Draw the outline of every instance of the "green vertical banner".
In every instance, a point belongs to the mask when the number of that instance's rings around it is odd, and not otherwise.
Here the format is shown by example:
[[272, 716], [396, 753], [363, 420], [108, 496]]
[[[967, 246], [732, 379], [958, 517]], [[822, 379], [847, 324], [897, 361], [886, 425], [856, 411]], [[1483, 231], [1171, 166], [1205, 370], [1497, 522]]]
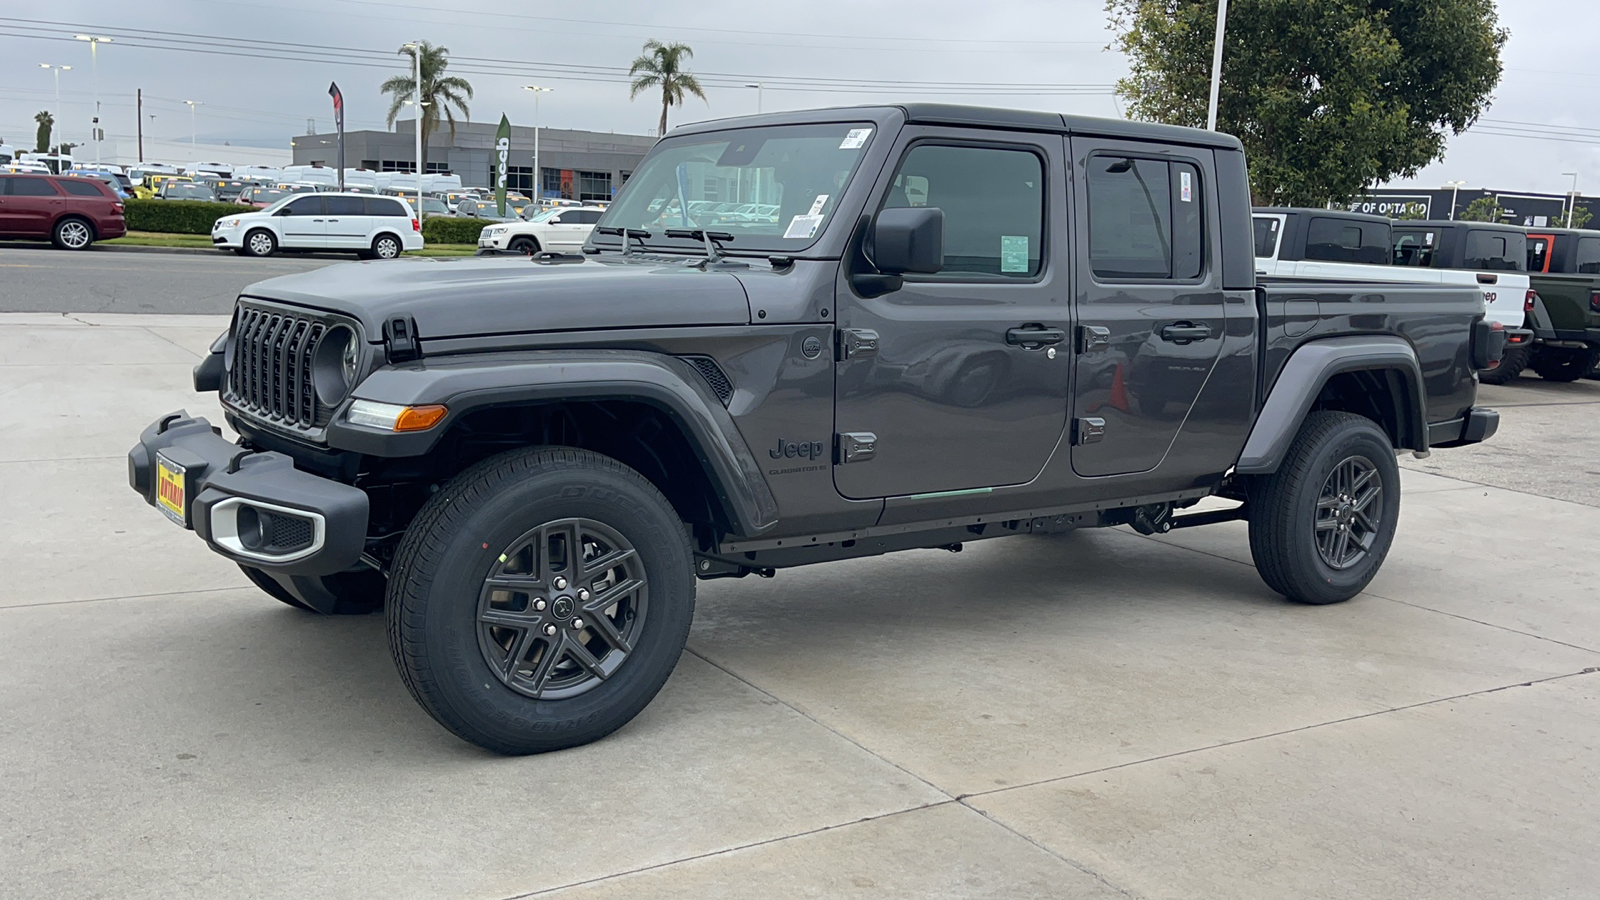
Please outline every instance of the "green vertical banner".
[[511, 127], [508, 118], [503, 114], [497, 133], [495, 146], [496, 152], [495, 162], [496, 182], [495, 196], [497, 216], [506, 217], [507, 200], [506, 195], [506, 183], [508, 175], [508, 165]]

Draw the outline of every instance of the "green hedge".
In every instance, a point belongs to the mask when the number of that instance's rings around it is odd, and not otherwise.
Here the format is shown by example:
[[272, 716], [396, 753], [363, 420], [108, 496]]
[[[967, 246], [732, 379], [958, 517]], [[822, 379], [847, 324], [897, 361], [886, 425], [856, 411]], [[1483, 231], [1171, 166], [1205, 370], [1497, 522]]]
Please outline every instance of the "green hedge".
[[168, 200], [146, 200], [131, 198], [124, 201], [127, 228], [132, 231], [139, 231], [190, 234], [210, 234], [215, 221], [221, 217], [255, 211], [253, 209], [233, 204], [198, 201]]
[[436, 216], [424, 220], [422, 230], [425, 243], [470, 244], [476, 245], [481, 231], [486, 225], [493, 224], [485, 220], [469, 217], [454, 217]]

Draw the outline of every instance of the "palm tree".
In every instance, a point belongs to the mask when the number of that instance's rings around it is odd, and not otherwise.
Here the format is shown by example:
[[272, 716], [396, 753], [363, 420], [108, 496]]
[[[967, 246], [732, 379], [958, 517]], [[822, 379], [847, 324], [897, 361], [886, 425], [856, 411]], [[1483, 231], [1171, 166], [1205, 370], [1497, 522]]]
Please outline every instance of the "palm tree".
[[35, 114], [34, 120], [39, 125], [36, 134], [36, 152], [48, 152], [54, 121], [52, 114], [46, 110], [42, 110]]
[[[426, 171], [426, 157], [429, 135], [437, 131], [441, 112], [447, 121], [450, 135], [454, 141], [457, 110], [464, 120], [469, 116], [467, 100], [473, 96], [473, 89], [465, 79], [444, 74], [449, 65], [448, 48], [421, 41], [420, 46], [420, 60], [422, 113], [419, 117], [422, 134], [423, 159], [418, 161], [418, 173]], [[390, 77], [380, 87], [380, 92], [394, 95], [386, 119], [391, 128], [403, 106], [414, 97], [416, 85], [412, 74]], [[418, 47], [409, 44], [396, 51], [412, 60], [407, 72], [416, 72]]]
[[693, 56], [693, 50], [683, 43], [664, 44], [653, 39], [644, 44], [642, 53], [631, 65], [629, 75], [635, 77], [631, 83], [630, 100], [649, 89], [657, 87], [661, 88], [662, 108], [658, 137], [664, 136], [667, 129], [668, 109], [674, 105], [682, 105], [687, 94], [693, 94], [703, 100], [707, 99], [696, 77], [683, 69], [683, 64]]

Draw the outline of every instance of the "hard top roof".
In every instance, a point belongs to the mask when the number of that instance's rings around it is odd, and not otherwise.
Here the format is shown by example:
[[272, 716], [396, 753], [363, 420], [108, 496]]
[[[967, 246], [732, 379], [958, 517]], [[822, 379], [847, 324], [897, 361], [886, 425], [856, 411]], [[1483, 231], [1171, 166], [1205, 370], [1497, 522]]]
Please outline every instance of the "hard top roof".
[[1527, 229], [1522, 226], [1505, 223], [1498, 223], [1463, 220], [1395, 220], [1394, 228], [1415, 227], [1440, 228], [1458, 227], [1470, 227], [1478, 229], [1495, 230], [1521, 234], [1525, 234]]
[[1371, 214], [1339, 209], [1288, 207], [1252, 207], [1252, 213], [1261, 214], [1273, 214], [1278, 213], [1332, 217], [1388, 224], [1392, 221], [1387, 217]]

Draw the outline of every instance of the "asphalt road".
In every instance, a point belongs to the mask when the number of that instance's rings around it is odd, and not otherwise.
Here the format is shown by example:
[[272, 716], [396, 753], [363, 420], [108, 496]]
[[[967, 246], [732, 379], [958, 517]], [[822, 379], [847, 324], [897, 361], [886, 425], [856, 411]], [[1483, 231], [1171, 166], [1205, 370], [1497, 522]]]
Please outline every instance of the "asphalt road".
[[34, 246], [0, 243], [0, 312], [229, 314], [241, 288], [263, 279], [310, 270], [337, 263], [326, 259], [284, 258], [252, 259], [218, 252], [214, 255], [128, 252], [100, 249], [74, 253]]

